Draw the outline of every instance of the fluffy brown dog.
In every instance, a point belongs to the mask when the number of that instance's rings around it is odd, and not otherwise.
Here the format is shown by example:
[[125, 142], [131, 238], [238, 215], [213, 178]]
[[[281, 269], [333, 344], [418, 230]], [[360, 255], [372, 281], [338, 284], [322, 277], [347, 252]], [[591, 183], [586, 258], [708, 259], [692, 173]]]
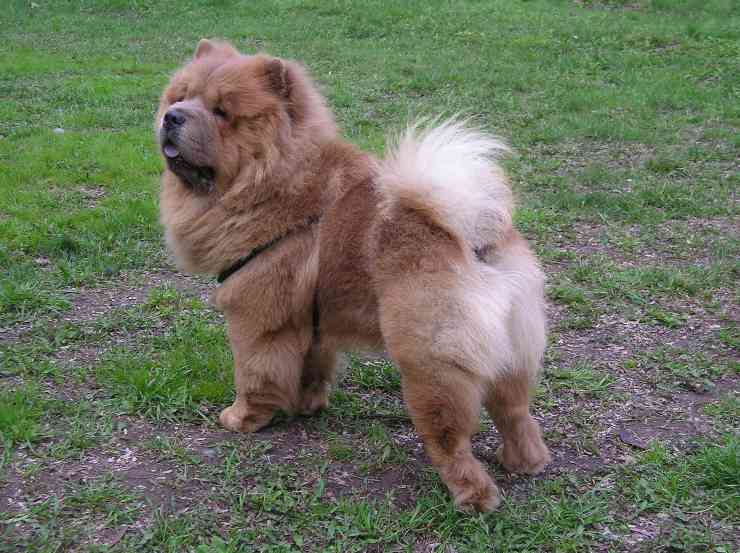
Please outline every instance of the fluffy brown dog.
[[486, 406], [504, 440], [497, 457], [510, 472], [539, 473], [550, 459], [537, 424], [529, 414], [529, 394], [546, 346], [542, 273], [527, 244], [511, 224], [512, 198], [506, 179], [494, 159], [504, 146], [481, 132], [454, 121], [420, 132], [411, 127], [382, 161], [374, 159], [341, 140], [322, 96], [299, 64], [262, 55], [241, 55], [228, 44], [201, 40], [192, 61], [174, 75], [162, 96], [156, 122], [157, 135], [166, 164], [161, 190], [161, 216], [168, 244], [183, 270], [220, 276], [214, 302], [226, 317], [235, 366], [236, 400], [221, 413], [220, 421], [228, 430], [253, 432], [268, 424], [276, 411], [309, 414], [326, 407], [338, 350], [385, 347], [401, 370], [404, 400], [429, 456], [459, 506], [484, 511], [497, 507], [500, 493], [482, 464], [472, 454], [471, 437], [478, 427], [481, 406]]

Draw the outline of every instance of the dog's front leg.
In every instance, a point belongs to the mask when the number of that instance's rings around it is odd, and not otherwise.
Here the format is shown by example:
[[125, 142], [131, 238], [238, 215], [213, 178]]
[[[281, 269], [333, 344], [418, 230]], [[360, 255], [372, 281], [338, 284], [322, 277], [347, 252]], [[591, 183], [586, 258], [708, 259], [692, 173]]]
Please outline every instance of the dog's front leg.
[[223, 426], [232, 431], [255, 432], [269, 423], [278, 410], [292, 415], [297, 410], [300, 386], [301, 368], [310, 337], [307, 329], [299, 329], [289, 323], [277, 331], [265, 331], [255, 336], [254, 321], [238, 313], [226, 313], [228, 332], [234, 358], [234, 374], [236, 397], [233, 404], [221, 412], [220, 421]]

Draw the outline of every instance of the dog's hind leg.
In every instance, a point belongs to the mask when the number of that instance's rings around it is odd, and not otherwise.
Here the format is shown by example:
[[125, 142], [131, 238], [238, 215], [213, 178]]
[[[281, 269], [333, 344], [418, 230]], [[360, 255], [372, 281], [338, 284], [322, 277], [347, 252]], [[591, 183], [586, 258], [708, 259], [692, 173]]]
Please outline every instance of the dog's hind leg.
[[335, 349], [331, 348], [326, 344], [314, 344], [306, 355], [301, 376], [300, 402], [298, 412], [303, 415], [310, 415], [328, 407], [328, 398], [329, 388], [334, 378], [334, 374], [337, 361], [337, 355]]
[[500, 502], [499, 490], [485, 468], [472, 453], [471, 437], [478, 430], [481, 405], [491, 380], [487, 370], [479, 368], [470, 334], [477, 334], [466, 330], [472, 323], [458, 298], [459, 288], [454, 285], [456, 275], [444, 272], [416, 277], [404, 283], [402, 278], [384, 287], [381, 296], [381, 326], [388, 351], [401, 370], [403, 395], [406, 405], [431, 461], [450, 491], [457, 507], [486, 512], [497, 507]]
[[497, 256], [494, 266], [505, 274], [518, 275], [511, 293], [511, 306], [506, 325], [512, 350], [509, 368], [495, 378], [488, 390], [484, 403], [503, 439], [503, 443], [497, 452], [497, 458], [509, 472], [533, 474], [540, 473], [550, 460], [549, 452], [542, 439], [539, 424], [531, 417], [529, 406], [531, 393], [536, 383], [546, 342], [544, 307], [544, 279], [529, 249], [522, 240], [515, 240]]
[[415, 426], [424, 442], [427, 453], [453, 497], [455, 504], [461, 508], [485, 512], [496, 508], [500, 502], [499, 490], [483, 465], [472, 453], [471, 438], [479, 427], [482, 384], [478, 378], [457, 367], [427, 359], [414, 360], [400, 359], [404, 399]]
[[498, 460], [508, 471], [515, 473], [538, 474], [550, 461], [550, 455], [546, 446], [543, 442], [539, 425], [532, 417], [529, 410], [531, 378], [525, 373], [501, 376], [491, 387], [485, 400], [486, 407], [502, 437], [503, 443], [496, 452]]

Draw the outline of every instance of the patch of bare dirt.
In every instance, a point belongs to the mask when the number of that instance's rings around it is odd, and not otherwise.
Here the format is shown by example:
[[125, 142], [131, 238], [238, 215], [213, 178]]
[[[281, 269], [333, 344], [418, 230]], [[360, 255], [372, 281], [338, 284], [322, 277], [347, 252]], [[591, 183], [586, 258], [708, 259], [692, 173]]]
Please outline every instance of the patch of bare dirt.
[[177, 272], [164, 270], [128, 275], [119, 282], [112, 286], [104, 286], [77, 290], [69, 297], [73, 307], [59, 319], [71, 323], [88, 322], [94, 320], [114, 309], [127, 308], [144, 302], [151, 290], [163, 285], [171, 285], [181, 292], [197, 296], [204, 301], [208, 301], [210, 290], [214, 287], [195, 278]]
[[85, 200], [85, 204], [86, 208], [90, 209], [95, 208], [101, 199], [105, 197], [106, 191], [102, 186], [89, 185], [91, 186], [81, 187], [77, 190], [83, 197]]
[[[592, 142], [562, 142], [557, 145], [557, 155], [563, 162], [555, 174], [561, 176], [570, 176], [581, 173], [586, 168], [592, 166], [602, 166], [608, 169], [615, 170], [636, 169], [641, 167], [649, 159], [654, 156], [655, 150], [654, 146], [633, 142], [615, 143]], [[553, 148], [550, 144], [537, 147], [546, 151], [538, 152], [536, 157], [547, 159], [547, 152]], [[629, 183], [625, 183], [625, 187], [629, 187]]]
[[32, 330], [33, 326], [33, 322], [21, 322], [10, 327], [0, 328], [0, 346], [12, 344], [19, 341], [23, 336]]
[[[551, 241], [550, 246], [559, 250], [573, 253], [576, 260], [582, 261], [586, 258], [593, 256], [604, 256], [616, 262], [629, 266], [634, 264], [629, 255], [609, 243], [609, 230], [606, 225], [592, 222], [583, 221], [572, 224], [566, 233], [552, 233], [550, 237]], [[549, 268], [556, 272], [566, 269], [574, 264], [571, 260], [549, 264]]]
[[[182, 293], [197, 297], [207, 303], [215, 284], [211, 283], [167, 269], [162, 270], [123, 275], [119, 281], [111, 284], [107, 283], [99, 287], [75, 289], [68, 292], [67, 298], [71, 305], [70, 309], [44, 322], [50, 329], [61, 323], [76, 325], [90, 323], [115, 310], [129, 308], [145, 302], [151, 290], [164, 285], [171, 285]], [[56, 358], [65, 363], [92, 363], [98, 358], [103, 348], [95, 346], [71, 347], [61, 346], [56, 353]], [[36, 321], [19, 323], [7, 328], [0, 329], [0, 345], [10, 345], [23, 340], [34, 328]], [[121, 345], [131, 341], [133, 337], [113, 336], [114, 341]]]
[[729, 218], [721, 218], [703, 219], [692, 218], [680, 221], [672, 220], [659, 224], [652, 235], [644, 236], [639, 226], [633, 226], [626, 230], [636, 245], [630, 254], [635, 258], [643, 260], [643, 264], [661, 264], [673, 266], [708, 266], [712, 263], [723, 260], [717, 257], [718, 253], [712, 250], [720, 241], [740, 237], [740, 221]]
[[[391, 433], [396, 444], [402, 447], [407, 454], [407, 462], [402, 465], [384, 465], [366, 471], [360, 461], [354, 462], [333, 460], [329, 453], [329, 432], [312, 430], [309, 418], [299, 417], [268, 428], [253, 435], [237, 435], [225, 433], [237, 442], [248, 443], [253, 442], [259, 448], [261, 442], [269, 442], [269, 447], [261, 457], [266, 465], [289, 466], [298, 471], [302, 479], [301, 488], [317, 488], [321, 479], [324, 488], [323, 497], [328, 500], [350, 497], [379, 500], [392, 496], [394, 504], [403, 507], [413, 504], [419, 488], [419, 473], [430, 463], [423, 452], [423, 445], [416, 435], [410, 422]], [[325, 470], [321, 473], [312, 462], [306, 465], [302, 460], [307, 456], [313, 458], [326, 458]], [[258, 474], [244, 479], [244, 486], [248, 489], [254, 487], [262, 479]]]
[[631, 2], [627, 3], [605, 2], [601, 2], [597, 0], [574, 0], [575, 4], [583, 8], [590, 9], [598, 9], [614, 11], [640, 11], [644, 9], [644, 2]]
[[410, 457], [406, 464], [399, 466], [392, 466], [368, 473], [363, 472], [353, 463], [332, 462], [327, 468], [327, 472], [323, 477], [325, 481], [325, 497], [331, 500], [347, 497], [351, 497], [375, 500], [383, 500], [390, 497], [398, 508], [403, 508], [412, 506], [420, 489], [419, 475], [430, 462], [424, 455], [418, 454], [414, 457]]
[[[730, 218], [698, 219], [693, 218], [679, 221], [673, 220], [662, 223], [646, 231], [637, 224], [624, 228], [621, 236], [615, 235], [615, 230], [604, 224], [588, 221], [575, 222], [563, 233], [552, 233], [549, 238], [551, 247], [574, 254], [576, 261], [595, 256], [603, 256], [624, 267], [635, 267], [641, 265], [684, 267], [708, 266], [720, 260], [711, 247], [726, 239], [740, 236], [740, 223]], [[554, 273], [572, 266], [574, 262], [565, 260], [557, 263], [552, 263], [548, 266]], [[629, 247], [622, 247], [614, 241], [622, 238], [629, 242]]]
[[[88, 483], [109, 475], [124, 483], [129, 482], [132, 489], [156, 504], [158, 499], [171, 495], [160, 490], [168, 488], [174, 479], [175, 466], [159, 460], [148, 451], [140, 449], [139, 443], [156, 436], [156, 429], [144, 422], [121, 417], [117, 422], [127, 424], [123, 431], [112, 436], [110, 442], [102, 446], [83, 450], [77, 458], [57, 459], [51, 456], [37, 456], [34, 452], [21, 451], [16, 454], [12, 469], [7, 478], [10, 485], [0, 490], [0, 511], [7, 513], [22, 512], [32, 502], [44, 501], [50, 497], [63, 495], [65, 490], [71, 486]], [[34, 470], [34, 465], [42, 464], [42, 470]]]
[[[554, 351], [572, 362], [588, 362], [611, 371], [620, 372], [625, 361], [658, 348], [682, 350], [691, 353], [700, 353], [709, 358], [733, 355], [733, 350], [716, 339], [723, 322], [721, 316], [713, 313], [703, 313], [699, 310], [692, 312], [690, 308], [678, 309], [674, 305], [671, 310], [686, 314], [686, 322], [678, 327], [672, 328], [659, 324], [627, 319], [619, 313], [605, 313], [600, 315], [592, 327], [587, 330], [560, 330], [555, 336]], [[549, 311], [553, 316], [549, 319], [554, 327], [569, 314], [566, 307], [554, 306]]]
[[[203, 442], [221, 444], [237, 436], [218, 429], [185, 425], [155, 425], [135, 417], [116, 417], [114, 427], [121, 429], [113, 433], [108, 442], [84, 450], [68, 458], [56, 459], [50, 453], [51, 441], [31, 450], [17, 451], [0, 487], [0, 512], [5, 520], [15, 519], [15, 523], [5, 528], [20, 538], [34, 532], [33, 517], [25, 516], [32, 507], [54, 497], [64, 506], [65, 498], [81, 488], [104, 480], [119, 485], [134, 495], [139, 517], [133, 524], [124, 524], [114, 528], [100, 528], [106, 533], [90, 535], [91, 542], [111, 545], [122, 537], [121, 531], [136, 529], [137, 533], [149, 524], [154, 511], [164, 514], [181, 514], [193, 508], [208, 505], [212, 512], [227, 511], [227, 507], [220, 505], [217, 491], [223, 482], [173, 456], [170, 452], [159, 450], [151, 445], [158, 436], [165, 439], [184, 437], [185, 450], [210, 465], [222, 462], [215, 449], [197, 447]], [[60, 429], [59, 437], [64, 437], [64, 432]]]

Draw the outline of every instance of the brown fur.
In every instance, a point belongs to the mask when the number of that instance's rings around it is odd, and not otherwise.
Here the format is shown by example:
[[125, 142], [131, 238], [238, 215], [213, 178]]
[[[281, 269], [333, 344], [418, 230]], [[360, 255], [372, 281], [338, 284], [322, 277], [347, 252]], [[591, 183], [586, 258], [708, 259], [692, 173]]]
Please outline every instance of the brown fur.
[[[231, 276], [216, 291], [215, 302], [227, 319], [229, 340], [234, 353], [236, 400], [219, 417], [224, 427], [238, 431], [255, 431], [268, 424], [276, 411], [309, 414], [326, 406], [338, 350], [385, 347], [401, 369], [404, 399], [431, 458], [459, 506], [489, 511], [499, 503], [499, 492], [482, 464], [472, 454], [470, 439], [476, 429], [481, 405], [487, 406], [504, 438], [499, 458], [509, 470], [538, 473], [550, 459], [536, 423], [528, 413], [529, 390], [540, 359], [536, 350], [518, 366], [512, 361], [505, 375], [470, 363], [470, 356], [455, 345], [455, 333], [469, 321], [452, 291], [462, 287], [461, 273], [478, 261], [469, 246], [437, 219], [433, 209], [384, 200], [378, 188], [379, 162], [338, 138], [331, 114], [301, 65], [263, 55], [242, 56], [227, 44], [201, 41], [194, 59], [174, 75], [161, 100], [156, 126], [161, 145], [171, 140], [182, 159], [194, 166], [214, 169], [210, 186], [201, 188], [176, 172], [174, 161], [163, 174], [160, 207], [168, 244], [182, 269], [217, 275], [255, 248], [290, 232]], [[536, 273], [536, 262], [518, 233], [504, 220], [504, 231], [491, 236], [477, 254], [488, 263], [530, 263]], [[172, 108], [187, 114], [187, 122], [171, 137], [163, 128], [163, 116]], [[319, 308], [319, 328], [313, 329], [314, 306]], [[318, 224], [305, 223], [311, 216], [319, 216]], [[493, 281], [489, 294], [498, 293]]]

